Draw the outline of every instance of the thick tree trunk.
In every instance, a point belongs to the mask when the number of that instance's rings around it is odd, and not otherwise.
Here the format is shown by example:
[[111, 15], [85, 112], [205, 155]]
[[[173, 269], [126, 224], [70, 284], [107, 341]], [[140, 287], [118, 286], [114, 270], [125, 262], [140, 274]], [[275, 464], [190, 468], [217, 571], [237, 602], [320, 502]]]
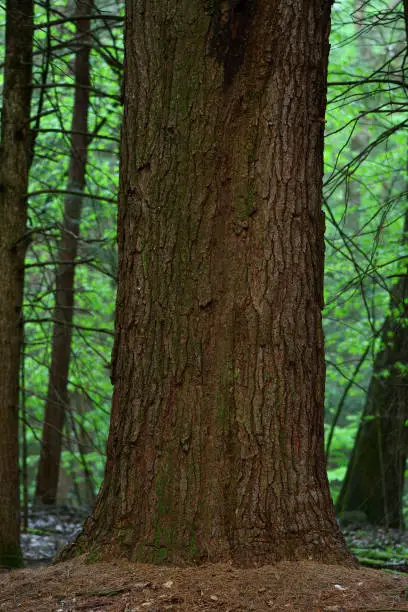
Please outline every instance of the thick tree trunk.
[[118, 228], [119, 274], [113, 366], [114, 393], [105, 480], [93, 514], [75, 545], [64, 552], [63, 557], [85, 550], [157, 562], [190, 562], [229, 559], [244, 565], [268, 563], [282, 559], [314, 558], [331, 562], [352, 562], [332, 512], [323, 448], [323, 402], [325, 373], [321, 313], [323, 301], [324, 218], [321, 209], [322, 159], [330, 1], [302, 0], [167, 3], [162, 0], [127, 1], [125, 91]]
[[[336, 506], [339, 516], [351, 516], [357, 511], [363, 513], [368, 522], [389, 527], [403, 528], [403, 492], [406, 460], [408, 452], [408, 429], [406, 425], [408, 417], [408, 274], [403, 274], [391, 294], [390, 313], [385, 322], [381, 338], [382, 346], [375, 359], [367, 399], [352, 455]], [[408, 212], [405, 221], [404, 236], [408, 236]]]
[[75, 259], [76, 259], [82, 203], [82, 198], [85, 182], [88, 136], [87, 135], [87, 123], [89, 103], [90, 73], [89, 55], [90, 51], [89, 33], [91, 20], [79, 18], [91, 14], [92, 0], [77, 0], [76, 5], [78, 50], [76, 54], [74, 71], [75, 77], [75, 94], [72, 125], [68, 190], [79, 195], [67, 195], [64, 205], [64, 217], [58, 255], [58, 264], [56, 276], [56, 292], [51, 361], [49, 373], [49, 383], [45, 409], [40, 460], [37, 478], [35, 501], [42, 504], [56, 504], [63, 430], [68, 399], [67, 389], [71, 348], [74, 296]]
[[1, 133], [0, 162], [0, 259], [1, 279], [0, 302], [0, 515], [0, 566], [12, 567], [22, 564], [20, 544], [18, 441], [18, 403], [20, 354], [22, 335], [22, 308], [24, 277], [24, 262], [26, 242], [26, 199], [28, 180], [30, 141], [29, 121], [30, 115], [33, 21], [33, 0], [6, 0], [6, 45]]

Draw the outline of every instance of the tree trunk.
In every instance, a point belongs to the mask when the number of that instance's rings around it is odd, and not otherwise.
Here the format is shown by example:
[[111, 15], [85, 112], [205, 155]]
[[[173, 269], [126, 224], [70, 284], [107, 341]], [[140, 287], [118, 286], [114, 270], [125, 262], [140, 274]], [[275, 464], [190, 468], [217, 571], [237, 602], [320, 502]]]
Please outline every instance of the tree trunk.
[[78, 195], [67, 195], [64, 205], [64, 218], [58, 256], [58, 265], [56, 275], [56, 291], [51, 361], [49, 373], [49, 381], [42, 436], [42, 445], [36, 485], [36, 502], [42, 504], [56, 504], [63, 430], [68, 399], [67, 391], [71, 346], [74, 299], [74, 280], [82, 202], [82, 198], [85, 182], [88, 136], [87, 135], [87, 121], [89, 104], [90, 70], [89, 58], [90, 50], [90, 20], [80, 18], [91, 14], [92, 0], [76, 0], [76, 15], [78, 19], [76, 29], [79, 48], [76, 54], [74, 71], [75, 79], [75, 92], [71, 139], [71, 151], [68, 190]]
[[64, 558], [84, 550], [154, 562], [194, 562], [232, 559], [241, 565], [270, 563], [282, 559], [312, 558], [332, 562], [352, 562], [334, 517], [325, 468], [323, 445], [324, 354], [321, 312], [323, 301], [324, 219], [321, 209], [322, 161], [330, 2], [293, 0], [263, 1], [166, 3], [161, 0], [127, 0], [124, 112], [122, 132], [120, 194], [118, 225], [119, 273], [113, 365], [114, 392], [105, 478], [94, 512], [76, 543], [62, 554]]
[[[403, 492], [406, 460], [408, 451], [408, 429], [406, 425], [408, 417], [408, 273], [401, 276], [391, 295], [390, 312], [384, 324], [381, 340], [382, 347], [376, 356], [366, 402], [352, 455], [336, 506], [338, 516], [351, 517], [356, 511], [363, 513], [369, 523], [403, 529]], [[404, 237], [408, 236], [408, 211], [405, 218]]]
[[11, 567], [22, 565], [20, 545], [19, 469], [18, 462], [18, 405], [20, 353], [23, 327], [22, 308], [24, 277], [24, 262], [26, 246], [26, 199], [28, 180], [30, 141], [29, 120], [30, 116], [33, 22], [33, 0], [6, 0], [6, 42], [0, 156], [0, 264], [2, 283], [0, 293], [0, 474], [0, 566]]

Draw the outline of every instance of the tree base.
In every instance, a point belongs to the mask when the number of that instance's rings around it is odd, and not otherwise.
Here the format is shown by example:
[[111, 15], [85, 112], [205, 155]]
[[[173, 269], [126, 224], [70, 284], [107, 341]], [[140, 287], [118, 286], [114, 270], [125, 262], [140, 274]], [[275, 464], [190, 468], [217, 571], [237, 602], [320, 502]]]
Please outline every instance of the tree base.
[[3, 553], [0, 557], [0, 568], [15, 569], [24, 567], [24, 561], [22, 553], [19, 548], [11, 548], [8, 550], [3, 552]]
[[260, 567], [284, 561], [301, 561], [305, 560], [349, 567], [359, 567], [358, 561], [347, 548], [344, 538], [341, 534], [330, 533], [325, 535], [319, 534], [308, 534], [308, 537], [290, 537], [276, 541], [254, 543], [249, 546], [233, 546], [225, 538], [201, 548], [195, 543], [185, 547], [149, 545], [144, 542], [135, 542], [132, 546], [125, 542], [119, 533], [109, 539], [96, 537], [86, 529], [86, 524], [85, 529], [74, 542], [66, 546], [58, 555], [56, 562], [66, 561], [87, 553], [87, 563], [110, 561], [114, 558], [125, 558], [134, 562], [182, 566], [200, 565], [206, 563], [231, 563], [237, 567]]

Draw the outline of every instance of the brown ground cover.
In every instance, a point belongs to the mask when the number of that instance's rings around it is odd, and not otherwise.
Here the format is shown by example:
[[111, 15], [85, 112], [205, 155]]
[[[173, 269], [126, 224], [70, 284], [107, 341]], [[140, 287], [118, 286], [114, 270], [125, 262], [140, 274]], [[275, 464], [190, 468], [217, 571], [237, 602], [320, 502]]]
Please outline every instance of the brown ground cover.
[[255, 611], [286, 610], [339, 612], [343, 610], [408, 610], [408, 575], [387, 573], [377, 570], [361, 568], [356, 570], [310, 562], [287, 562], [255, 569], [238, 569], [225, 564], [210, 564], [197, 567], [161, 567], [130, 563], [125, 561], [88, 564], [84, 556], [76, 560], [42, 568], [17, 570], [0, 574], [0, 611], [16, 610], [28, 612], [62, 612], [87, 611], [134, 612], [138, 611], [159, 612], [171, 610], [197, 611], [201, 610], [238, 611], [251, 610]]

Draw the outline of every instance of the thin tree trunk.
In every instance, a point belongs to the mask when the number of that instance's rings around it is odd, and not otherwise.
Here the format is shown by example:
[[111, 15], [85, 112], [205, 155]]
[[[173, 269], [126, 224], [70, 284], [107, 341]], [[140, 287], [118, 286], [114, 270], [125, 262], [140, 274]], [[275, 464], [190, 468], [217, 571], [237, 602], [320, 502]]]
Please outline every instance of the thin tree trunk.
[[[390, 312], [385, 322], [381, 339], [382, 347], [375, 359], [367, 399], [353, 451], [339, 497], [336, 503], [336, 509], [339, 516], [351, 518], [357, 512], [363, 513], [365, 519], [374, 524], [403, 529], [403, 492], [406, 460], [408, 452], [408, 429], [406, 425], [408, 418], [408, 273], [401, 276], [391, 295]], [[408, 235], [408, 210], [405, 217], [404, 238], [405, 242]]]
[[[89, 57], [90, 51], [89, 40], [90, 20], [78, 19], [76, 27], [79, 48], [76, 54], [74, 71], [75, 77], [75, 94], [72, 127], [68, 190], [78, 195], [67, 195], [64, 205], [64, 216], [61, 241], [59, 245], [53, 332], [51, 361], [49, 373], [49, 382], [45, 410], [40, 461], [38, 470], [36, 490], [36, 503], [55, 504], [56, 501], [64, 422], [68, 398], [67, 391], [71, 347], [74, 295], [75, 260], [77, 256], [77, 251], [83, 192], [85, 184], [86, 164], [88, 139], [87, 132], [87, 122], [89, 103], [90, 71]], [[76, 17], [91, 15], [92, 0], [76, 0]]]
[[[336, 505], [337, 515], [349, 518], [357, 512], [362, 513], [364, 518], [371, 523], [388, 527], [404, 528], [403, 513], [403, 493], [406, 461], [408, 453], [408, 378], [407, 374], [408, 358], [408, 268], [394, 288], [390, 301], [390, 313], [385, 322], [381, 338], [382, 347], [376, 356], [366, 402], [352, 454]], [[408, 1], [404, 0], [405, 45], [408, 45]], [[405, 213], [403, 235], [403, 243], [408, 244], [408, 208]]]
[[12, 567], [22, 564], [20, 545], [19, 469], [18, 464], [18, 404], [20, 353], [23, 327], [22, 308], [24, 280], [24, 262], [26, 246], [26, 199], [28, 180], [30, 141], [29, 125], [31, 90], [33, 22], [33, 0], [6, 0], [6, 42], [0, 156], [0, 258], [1, 280], [0, 303], [0, 516], [0, 566]]
[[120, 194], [118, 225], [119, 273], [113, 365], [114, 392], [105, 479], [92, 517], [75, 544], [63, 553], [62, 558], [84, 551], [156, 562], [194, 562], [230, 559], [242, 565], [306, 558], [352, 563], [334, 517], [326, 473], [323, 446], [324, 353], [321, 314], [323, 302], [324, 219], [321, 209], [323, 136], [330, 1], [308, 0], [171, 3], [160, 0], [128, 0], [126, 23], [125, 108], [122, 130]]

